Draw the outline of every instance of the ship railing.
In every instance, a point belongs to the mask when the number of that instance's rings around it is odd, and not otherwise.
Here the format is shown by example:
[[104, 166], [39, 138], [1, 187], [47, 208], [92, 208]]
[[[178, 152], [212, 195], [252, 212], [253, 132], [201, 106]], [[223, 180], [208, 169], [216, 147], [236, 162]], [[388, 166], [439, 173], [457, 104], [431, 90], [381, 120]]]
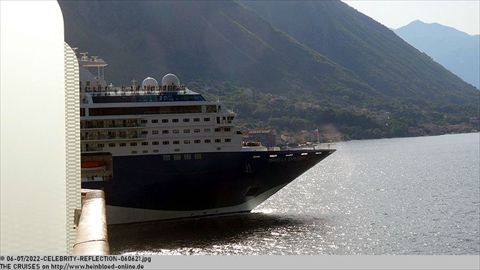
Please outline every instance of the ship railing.
[[143, 127], [147, 126], [143, 123], [139, 122], [133, 122], [135, 123], [115, 124], [100, 124], [102, 123], [92, 124], [94, 123], [81, 124], [81, 128], [83, 129], [87, 129], [106, 128], [128, 128]]
[[245, 146], [241, 147], [245, 150], [256, 151], [275, 151], [296, 150], [319, 150], [334, 149], [335, 144], [333, 143], [324, 143], [320, 144], [306, 145], [292, 146], [272, 146], [268, 147], [262, 146]]
[[101, 147], [94, 147], [88, 146], [90, 147], [82, 147], [81, 150], [83, 152], [96, 152], [101, 151], [104, 149]]
[[319, 143], [321, 144], [302, 145], [297, 146], [293, 147], [281, 147], [282, 150], [317, 150], [334, 149], [335, 144], [333, 143]]
[[321, 149], [334, 149], [336, 145], [335, 143], [318, 143], [320, 144], [316, 144], [312, 147], [316, 150]]
[[[104, 88], [97, 89], [99, 88], [92, 89], [94, 88], [85, 89], [81, 92], [88, 93], [93, 96], [112, 96], [127, 95], [158, 94], [172, 91], [174, 90], [168, 90], [165, 88], [158, 87], [152, 88], [143, 88], [123, 87], [108, 87]], [[173, 91], [184, 91], [187, 89], [186, 86], [182, 85]]]

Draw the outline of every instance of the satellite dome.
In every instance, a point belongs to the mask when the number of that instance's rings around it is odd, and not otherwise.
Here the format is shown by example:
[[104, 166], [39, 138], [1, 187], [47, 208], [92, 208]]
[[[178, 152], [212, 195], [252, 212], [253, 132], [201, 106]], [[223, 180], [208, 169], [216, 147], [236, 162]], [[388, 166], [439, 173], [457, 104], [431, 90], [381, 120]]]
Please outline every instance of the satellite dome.
[[146, 78], [142, 81], [142, 88], [149, 87], [147, 86], [153, 87], [151, 86], [156, 87], [159, 85], [158, 84], [157, 80], [151, 77], [148, 77]]
[[177, 87], [181, 86], [180, 85], [180, 82], [177, 76], [169, 73], [170, 74], [166, 74], [162, 79], [162, 86], [171, 86], [172, 84]]

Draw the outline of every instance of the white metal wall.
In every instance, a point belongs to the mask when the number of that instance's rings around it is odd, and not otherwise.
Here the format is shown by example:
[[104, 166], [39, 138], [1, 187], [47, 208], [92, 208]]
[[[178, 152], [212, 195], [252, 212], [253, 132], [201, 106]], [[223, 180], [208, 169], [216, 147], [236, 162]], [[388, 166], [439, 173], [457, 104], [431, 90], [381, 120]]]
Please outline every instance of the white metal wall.
[[66, 42], [65, 44], [65, 118], [66, 152], [66, 172], [67, 180], [66, 184], [67, 208], [66, 217], [67, 215], [67, 251], [71, 254], [76, 236], [76, 230], [74, 222], [75, 209], [81, 209], [81, 178], [80, 134], [80, 114], [79, 79], [79, 68], [77, 59], [75, 53]]
[[66, 167], [65, 102], [66, 98], [65, 93], [64, 33], [62, 13], [57, 1], [0, 1], [0, 40], [1, 44], [0, 63], [1, 76], [0, 103], [0, 254], [67, 254], [67, 220]]

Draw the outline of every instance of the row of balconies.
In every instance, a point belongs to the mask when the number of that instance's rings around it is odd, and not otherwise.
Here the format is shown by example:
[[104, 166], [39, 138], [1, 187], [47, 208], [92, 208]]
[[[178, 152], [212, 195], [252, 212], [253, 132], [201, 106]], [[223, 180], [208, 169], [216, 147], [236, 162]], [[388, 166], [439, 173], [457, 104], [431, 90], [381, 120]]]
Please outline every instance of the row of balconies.
[[[113, 128], [134, 127], [157, 126], [159, 125], [157, 123], [163, 122], [158, 119], [149, 119], [151, 120], [143, 119], [125, 119], [121, 120], [85, 120], [81, 121], [81, 129], [106, 128]], [[218, 117], [214, 120], [218, 124], [228, 125], [231, 126], [233, 117]], [[168, 122], [163, 124], [171, 123], [175, 123], [172, 125], [179, 125], [183, 122], [183, 125], [192, 125], [189, 123], [196, 123], [195, 121], [191, 121], [187, 118], [188, 121], [179, 121], [179, 119], [168, 119]]]
[[92, 133], [84, 132], [86, 133], [81, 133], [81, 140], [86, 140], [84, 141], [93, 140], [117, 140], [138, 139], [142, 139], [146, 138], [146, 135], [139, 132], [132, 132], [124, 133], [126, 132], [114, 133], [110, 132], [106, 133]]
[[141, 127], [145, 126], [145, 124], [141, 123], [139, 119], [126, 119], [124, 120], [97, 120], [81, 121], [81, 127], [82, 129], [95, 128], [113, 128], [132, 127]]

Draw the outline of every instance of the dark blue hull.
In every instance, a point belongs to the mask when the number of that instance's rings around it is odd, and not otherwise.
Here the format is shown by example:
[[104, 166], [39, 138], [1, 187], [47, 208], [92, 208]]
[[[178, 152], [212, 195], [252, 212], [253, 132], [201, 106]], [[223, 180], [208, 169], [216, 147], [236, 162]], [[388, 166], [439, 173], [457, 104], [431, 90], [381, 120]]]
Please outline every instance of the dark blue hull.
[[113, 158], [113, 179], [104, 183], [82, 183], [82, 188], [104, 188], [106, 196], [107, 205], [120, 207], [142, 209], [168, 211], [194, 211], [232, 207], [243, 204], [254, 198], [269, 191], [276, 187], [283, 187], [335, 151], [333, 150], [319, 150], [260, 151], [252, 152], [201, 153], [201, 157], [194, 154], [168, 155], [168, 158], [163, 155], [126, 156]]

